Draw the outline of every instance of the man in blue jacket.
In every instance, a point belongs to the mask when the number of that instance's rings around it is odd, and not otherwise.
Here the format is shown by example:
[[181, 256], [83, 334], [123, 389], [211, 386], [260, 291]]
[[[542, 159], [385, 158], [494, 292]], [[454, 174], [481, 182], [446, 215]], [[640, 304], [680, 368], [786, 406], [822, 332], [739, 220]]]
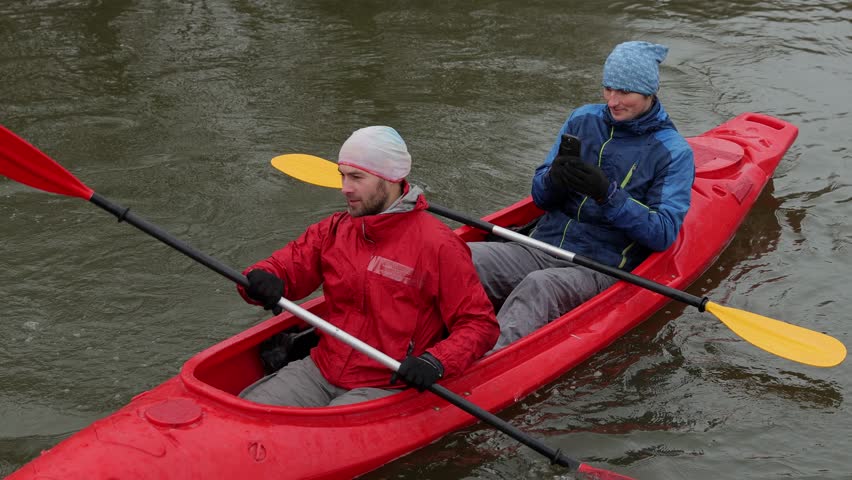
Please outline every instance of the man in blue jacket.
[[[536, 169], [532, 187], [533, 200], [545, 213], [530, 236], [534, 238], [621, 269], [632, 270], [652, 252], [665, 250], [674, 242], [689, 207], [694, 173], [693, 153], [684, 138], [679, 134], [657, 96], [659, 85], [659, 66], [668, 52], [668, 47], [646, 42], [631, 41], [617, 45], [605, 62], [602, 82], [605, 104], [584, 105], [568, 116], [543, 164]], [[470, 244], [475, 264], [486, 292], [498, 311], [501, 335], [493, 350], [501, 348], [553, 320], [612, 285], [616, 280], [611, 277], [551, 256], [539, 250], [516, 243], [483, 242]], [[580, 139], [579, 154], [559, 145], [572, 141], [566, 134]]]

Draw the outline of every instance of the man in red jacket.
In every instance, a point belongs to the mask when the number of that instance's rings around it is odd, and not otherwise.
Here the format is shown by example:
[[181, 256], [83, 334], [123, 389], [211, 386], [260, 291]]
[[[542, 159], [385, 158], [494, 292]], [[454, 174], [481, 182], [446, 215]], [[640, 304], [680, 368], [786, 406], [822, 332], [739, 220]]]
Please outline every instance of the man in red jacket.
[[[342, 146], [337, 159], [348, 211], [336, 213], [312, 226], [296, 240], [245, 270], [250, 285], [239, 292], [247, 301], [273, 308], [281, 297], [297, 300], [305, 297], [322, 285], [328, 307], [326, 321], [401, 362], [398, 377], [421, 392], [443, 377], [457, 375], [492, 348], [500, 333], [492, 306], [481, 285], [466, 244], [445, 225], [425, 211], [427, 204], [421, 189], [406, 182], [412, 162], [405, 143], [393, 128], [377, 125], [355, 131]], [[297, 406], [341, 405], [382, 397], [399, 391], [386, 367], [331, 336], [320, 334], [320, 341], [307, 358], [295, 361], [246, 388], [240, 396], [260, 403]]]

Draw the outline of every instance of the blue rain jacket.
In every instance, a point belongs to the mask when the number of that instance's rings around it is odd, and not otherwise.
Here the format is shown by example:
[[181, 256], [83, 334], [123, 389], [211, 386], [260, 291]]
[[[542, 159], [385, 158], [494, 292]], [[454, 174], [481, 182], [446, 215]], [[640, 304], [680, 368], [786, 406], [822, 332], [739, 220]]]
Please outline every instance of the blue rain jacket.
[[[531, 193], [535, 204], [546, 211], [531, 237], [615, 267], [632, 270], [652, 252], [665, 250], [674, 242], [690, 204], [691, 190], [695, 171], [693, 153], [685, 139], [679, 134], [659, 100], [655, 99], [653, 107], [638, 119], [615, 122], [605, 104], [586, 105], [575, 110], [567, 119], [543, 164], [536, 169]], [[575, 192], [557, 192], [551, 185], [549, 177], [550, 166], [558, 151], [563, 132], [571, 134], [581, 139], [581, 161], [598, 165], [610, 180], [617, 182], [618, 188], [608, 201], [600, 205], [590, 198]]]

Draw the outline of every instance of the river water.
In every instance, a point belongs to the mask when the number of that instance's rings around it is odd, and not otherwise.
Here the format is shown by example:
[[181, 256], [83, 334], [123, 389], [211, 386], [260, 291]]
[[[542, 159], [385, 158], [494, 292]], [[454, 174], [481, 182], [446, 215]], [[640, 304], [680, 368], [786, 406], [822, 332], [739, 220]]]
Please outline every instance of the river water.
[[[115, 0], [32, 0], [0, 3], [0, 122], [49, 154], [94, 189], [230, 265], [241, 268], [294, 238], [308, 225], [343, 206], [339, 193], [303, 185], [270, 168], [271, 157], [301, 151], [333, 159], [342, 141], [356, 128], [380, 123], [396, 127], [406, 139], [415, 161], [411, 178], [437, 202], [480, 216], [528, 195], [531, 174], [549, 148], [562, 121], [575, 106], [600, 100], [601, 65], [614, 44], [634, 38], [662, 43], [672, 48], [662, 70], [661, 98], [684, 136], [697, 135], [744, 111], [765, 112], [796, 124], [801, 132], [729, 248], [689, 290], [731, 306], [829, 333], [849, 346], [852, 318], [846, 303], [850, 262], [852, 188], [849, 181], [852, 86], [852, 3], [839, 1], [629, 2], [526, 1], [398, 2], [196, 0], [183, 2]], [[11, 472], [46, 449], [172, 376], [191, 355], [264, 319], [266, 314], [244, 304], [227, 281], [81, 200], [47, 194], [0, 178], [0, 477]], [[775, 357], [744, 342], [713, 317], [673, 303], [601, 353], [500, 415], [573, 457], [643, 479], [851, 479], [848, 451], [852, 417], [846, 397], [852, 387], [849, 363], [830, 369], [811, 368]], [[539, 455], [478, 424], [366, 475], [372, 479], [569, 478]]]

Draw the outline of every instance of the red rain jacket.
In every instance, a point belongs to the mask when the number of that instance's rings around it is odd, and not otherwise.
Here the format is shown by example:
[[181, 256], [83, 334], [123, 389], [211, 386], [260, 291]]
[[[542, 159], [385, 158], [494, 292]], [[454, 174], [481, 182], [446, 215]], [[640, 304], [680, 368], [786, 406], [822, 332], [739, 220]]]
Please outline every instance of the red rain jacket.
[[[344, 212], [337, 213], [311, 226], [296, 240], [244, 271], [261, 268], [284, 279], [286, 299], [301, 300], [322, 285], [328, 309], [325, 320], [397, 360], [403, 360], [411, 343], [415, 357], [427, 350], [443, 364], [445, 377], [459, 374], [495, 345], [500, 332], [493, 308], [482, 287], [472, 263], [468, 246], [444, 224], [425, 211], [428, 205], [424, 197], [420, 194], [407, 212], [390, 213], [354, 218]], [[321, 334], [320, 342], [311, 352], [312, 359], [329, 382], [344, 389], [365, 387], [400, 388], [389, 384], [391, 372], [384, 366], [329, 335]], [[249, 303], [256, 303], [248, 298], [241, 286], [240, 293]]]

